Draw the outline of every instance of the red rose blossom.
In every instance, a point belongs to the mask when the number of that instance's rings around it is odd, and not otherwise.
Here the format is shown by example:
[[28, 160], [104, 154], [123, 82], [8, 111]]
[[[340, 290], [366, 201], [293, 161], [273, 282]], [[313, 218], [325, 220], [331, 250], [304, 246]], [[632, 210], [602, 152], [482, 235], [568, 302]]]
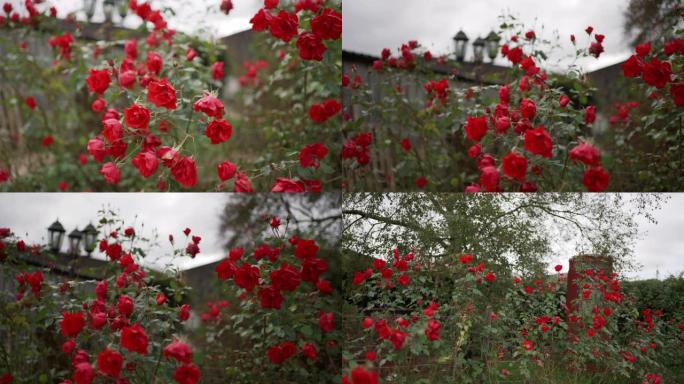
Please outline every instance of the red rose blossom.
[[321, 61], [325, 52], [327, 48], [323, 43], [322, 39], [317, 35], [313, 33], [303, 32], [297, 37], [296, 45], [299, 51], [299, 55], [302, 60], [310, 60]]
[[528, 163], [526, 158], [522, 155], [515, 152], [510, 152], [502, 158], [502, 167], [504, 175], [520, 181], [524, 180], [526, 175]]
[[528, 130], [525, 132], [524, 145], [525, 149], [531, 153], [545, 157], [550, 158], [552, 157], [552, 153], [553, 145], [551, 137], [545, 129], [543, 125], [541, 125], [534, 129]]
[[328, 154], [328, 150], [326, 146], [320, 143], [315, 143], [306, 146], [300, 151], [299, 158], [300, 166], [303, 168], [314, 168], [318, 169], [320, 165], [320, 161]]
[[186, 344], [176, 339], [172, 342], [163, 348], [163, 356], [167, 358], [172, 358], [182, 363], [191, 363], [192, 361], [193, 353], [190, 347]]
[[120, 180], [120, 172], [117, 166], [111, 162], [103, 164], [100, 170], [100, 173], [108, 184], [117, 184]]
[[157, 157], [154, 152], [148, 151], [138, 153], [132, 160], [132, 163], [138, 170], [141, 175], [145, 178], [147, 178], [154, 174], [158, 167], [158, 161]]
[[220, 180], [223, 181], [229, 180], [235, 176], [237, 170], [237, 166], [233, 163], [229, 161], [223, 161], [217, 165], [217, 173]]
[[223, 102], [212, 95], [206, 93], [206, 95], [193, 104], [193, 110], [196, 112], [204, 112], [207, 116], [212, 117], [219, 119], [223, 117], [224, 106]]
[[124, 109], [124, 120], [127, 126], [131, 128], [144, 130], [147, 131], [150, 118], [150, 114], [148, 109], [138, 104], [134, 103], [128, 108]]
[[177, 102], [176, 95], [176, 91], [166, 78], [159, 81], [150, 81], [147, 87], [148, 93], [147, 100], [158, 107], [164, 107], [172, 110], [177, 108], [176, 103]]
[[127, 326], [122, 328], [120, 338], [120, 342], [121, 346], [131, 352], [135, 352], [144, 355], [148, 354], [148, 338], [144, 329], [137, 323], [132, 326]]
[[91, 92], [99, 94], [103, 94], [107, 89], [111, 83], [111, 79], [110, 74], [108, 69], [98, 70], [93, 69], [89, 69], [89, 75], [86, 80], [88, 87]]
[[197, 173], [196, 166], [194, 160], [190, 157], [182, 157], [174, 164], [171, 170], [171, 174], [178, 183], [185, 187], [193, 187], [197, 182]]
[[211, 144], [219, 144], [229, 140], [232, 135], [232, 125], [228, 121], [224, 120], [212, 120], [207, 126], [205, 130], [205, 136], [211, 139]]
[[78, 312], [72, 313], [68, 312], [64, 312], [62, 320], [60, 321], [60, 325], [61, 333], [66, 337], [72, 338], [77, 336], [83, 328], [85, 324], [83, 314], [82, 312]]
[[465, 126], [465, 129], [467, 137], [472, 140], [478, 142], [485, 136], [488, 129], [487, 116], [475, 117], [467, 117], [467, 122]]
[[115, 351], [108, 348], [106, 348], [98, 354], [97, 359], [97, 364], [99, 372], [107, 376], [114, 378], [118, 378], [122, 367], [123, 359], [120, 353]]

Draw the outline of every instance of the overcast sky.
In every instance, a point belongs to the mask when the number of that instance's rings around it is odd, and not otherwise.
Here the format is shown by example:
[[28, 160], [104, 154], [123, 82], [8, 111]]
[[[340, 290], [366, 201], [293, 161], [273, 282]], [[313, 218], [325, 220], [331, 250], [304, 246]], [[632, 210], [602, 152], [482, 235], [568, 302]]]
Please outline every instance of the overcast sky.
[[[249, 21], [263, 4], [263, 0], [233, 0], [234, 8], [228, 16], [219, 11], [220, 0], [153, 0], [149, 1], [155, 10], [170, 7], [176, 12], [176, 16], [167, 16], [170, 27], [189, 34], [209, 33], [204, 36], [222, 37], [251, 28]], [[84, 18], [83, 7], [83, 0], [47, 0], [45, 4], [54, 5], [58, 11], [58, 17], [62, 18], [72, 12], [77, 12], [78, 18]], [[130, 27], [137, 27], [140, 23], [140, 18], [129, 14], [125, 20], [124, 25]], [[98, 4], [95, 14], [94, 20], [99, 21], [105, 19], [102, 10], [102, 0], [96, 0]], [[16, 10], [25, 0], [2, 0], [1, 2], [11, 2]], [[115, 23], [119, 22], [118, 16], [115, 15]]]
[[[414, 39], [437, 54], [451, 53], [453, 49], [453, 37], [461, 28], [468, 36], [471, 44], [478, 36], [486, 37], [489, 32], [501, 25], [498, 17], [504, 13], [512, 14], [536, 32], [538, 37], [552, 38], [557, 30], [564, 50], [556, 54], [550, 62], [573, 53], [573, 48], [570, 42], [570, 34], [576, 34], [578, 47], [588, 47], [589, 40], [584, 30], [589, 25], [593, 26], [596, 32], [606, 36], [604, 43], [605, 53], [597, 60], [592, 58], [579, 62], [587, 71], [614, 64], [628, 58], [630, 50], [629, 40], [623, 33], [623, 12], [629, 0], [565, 0], [559, 1], [537, 0], [479, 0], [475, 1], [451, 0], [344, 0], [343, 15], [343, 49], [378, 56], [382, 48], [398, 48], [401, 44]], [[571, 62], [566, 60], [558, 68], [566, 67]], [[505, 63], [499, 58], [496, 63]], [[472, 45], [468, 52], [472, 55]]]
[[[4, 193], [0, 195], [0, 227], [9, 227], [18, 236], [30, 244], [38, 243], [45, 244], [47, 236], [47, 227], [58, 218], [68, 233], [77, 227], [81, 231], [90, 221], [96, 226], [98, 218], [98, 210], [107, 207], [119, 212], [119, 217], [129, 226], [133, 226], [142, 237], [152, 237], [157, 229], [160, 247], [153, 252], [142, 264], [159, 269], [169, 263], [184, 269], [222, 259], [226, 255], [221, 246], [223, 239], [219, 237], [220, 214], [231, 194], [206, 193], [167, 193], [163, 194], [145, 193]], [[194, 259], [187, 257], [174, 260], [165, 256], [173, 254], [173, 249], [168, 241], [168, 235], [173, 234], [176, 241], [176, 247], [185, 246], [186, 242], [183, 230], [187, 227], [192, 229], [192, 235], [198, 235], [202, 237], [200, 244], [201, 253]], [[93, 256], [100, 258], [100, 251], [94, 251]], [[63, 251], [67, 249], [67, 239], [63, 244]]]

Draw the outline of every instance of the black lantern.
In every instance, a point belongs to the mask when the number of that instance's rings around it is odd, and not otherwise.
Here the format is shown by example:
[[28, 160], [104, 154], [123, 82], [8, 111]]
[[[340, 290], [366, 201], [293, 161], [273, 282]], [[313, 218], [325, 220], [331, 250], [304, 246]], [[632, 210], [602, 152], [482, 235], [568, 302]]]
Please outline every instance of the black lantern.
[[62, 244], [64, 238], [65, 230], [61, 223], [57, 220], [48, 227], [48, 233], [49, 245], [50, 249], [54, 252], [58, 252], [61, 248]]
[[81, 233], [84, 235], [84, 248], [89, 256], [94, 250], [97, 244], [97, 238], [98, 232], [96, 228], [92, 224], [88, 224]]
[[106, 22], [110, 22], [112, 21], [112, 17], [115, 6], [115, 1], [113, 0], [104, 0], [103, 5], [103, 10]]
[[486, 43], [488, 55], [492, 62], [494, 61], [498, 54], [500, 37], [492, 30], [486, 38]]
[[474, 57], [474, 61], [477, 63], [481, 63], [483, 62], [484, 54], [485, 40], [480, 37], [478, 37], [473, 44]]
[[461, 30], [453, 38], [455, 45], [455, 53], [457, 61], [463, 62], [466, 54], [467, 44], [469, 40], [466, 34]]
[[78, 256], [80, 252], [80, 243], [83, 236], [83, 234], [76, 228], [68, 235], [69, 241], [69, 250], [70, 254], [74, 256]]
[[124, 20], [128, 13], [128, 5], [126, 1], [118, 0], [117, 0], [118, 6], [117, 4], [118, 13], [121, 19], [121, 23], [123, 23], [123, 19]]
[[83, 7], [88, 21], [91, 21], [94, 15], [95, 11], [96, 4], [96, 0], [83, 0]]

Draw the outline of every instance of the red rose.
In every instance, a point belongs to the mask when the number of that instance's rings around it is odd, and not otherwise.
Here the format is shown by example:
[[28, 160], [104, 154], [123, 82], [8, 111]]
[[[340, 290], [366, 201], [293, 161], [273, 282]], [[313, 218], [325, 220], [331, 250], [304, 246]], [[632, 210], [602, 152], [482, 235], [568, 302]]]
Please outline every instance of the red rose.
[[133, 312], [134, 308], [134, 304], [133, 300], [129, 297], [125, 295], [121, 295], [118, 300], [117, 307], [119, 314], [124, 317], [130, 317], [130, 316]]
[[305, 186], [303, 182], [285, 178], [277, 178], [276, 181], [271, 190], [271, 192], [278, 193], [300, 193], [306, 191]]
[[251, 182], [247, 176], [244, 172], [237, 172], [236, 177], [234, 188], [234, 192], [243, 193], [249, 193], [253, 192], [253, 190]]
[[242, 266], [236, 269], [234, 278], [235, 284], [239, 287], [249, 291], [253, 290], [258, 283], [259, 277], [259, 271], [258, 267], [245, 263]]
[[514, 152], [509, 152], [502, 160], [502, 167], [504, 175], [520, 181], [524, 180], [526, 175], [528, 163], [526, 158], [522, 155]]
[[554, 268], [556, 272], [560, 272], [562, 269], [562, 265], [556, 265]]
[[184, 365], [177, 367], [174, 373], [174, 379], [177, 383], [182, 384], [195, 384], [199, 381], [201, 374], [199, 368], [195, 365], [191, 363], [191, 364]]
[[323, 333], [327, 333], [333, 331], [334, 329], [334, 313], [330, 312], [326, 313], [325, 312], [321, 312], [319, 316], [319, 327]]
[[425, 334], [428, 339], [429, 340], [434, 341], [439, 339], [440, 337], [440, 332], [442, 327], [441, 323], [433, 319], [430, 319], [425, 330]]
[[111, 162], [103, 164], [100, 170], [100, 174], [104, 177], [106, 183], [111, 184], [117, 184], [120, 180], [120, 172], [116, 165]]
[[31, 110], [35, 109], [37, 105], [35, 99], [31, 96], [30, 96], [25, 99], [26, 106], [27, 105]]
[[119, 140], [123, 137], [123, 131], [121, 125], [119, 121], [115, 119], [108, 119], [103, 122], [103, 127], [102, 134], [105, 138], [110, 144], [115, 142]]
[[671, 79], [671, 67], [670, 63], [666, 61], [662, 62], [654, 57], [648, 64], [644, 64], [643, 69], [643, 79], [647, 84], [655, 87], [661, 90]]
[[267, 351], [267, 355], [270, 361], [274, 364], [280, 364], [294, 355], [297, 351], [296, 345], [294, 343], [287, 341], [275, 346], [271, 346]]
[[415, 183], [416, 187], [420, 188], [421, 189], [425, 187], [428, 183], [429, 182], [427, 178], [423, 176], [422, 176], [417, 179], [416, 179]]
[[610, 179], [609, 175], [602, 167], [598, 166], [586, 170], [583, 177], [583, 183], [589, 192], [601, 192], [606, 189], [609, 183]]
[[197, 56], [197, 52], [193, 49], [192, 48], [188, 48], [186, 52], [186, 59], [187, 61], [191, 61]]
[[150, 52], [147, 54], [147, 58], [146, 62], [148, 71], [152, 72], [158, 75], [160, 73], [163, 63], [163, 61], [162, 56], [155, 52]]
[[472, 140], [478, 142], [485, 136], [488, 129], [487, 116], [477, 117], [467, 117], [467, 122], [465, 126], [465, 129], [467, 137]]
[[206, 114], [207, 116], [217, 118], [219, 119], [223, 117], [224, 104], [220, 100], [215, 97], [211, 95], [207, 94], [196, 102], [194, 103], [193, 108], [196, 113], [200, 111]]
[[103, 111], [106, 107], [106, 102], [102, 97], [98, 97], [91, 105], [91, 110], [94, 112], [99, 112]]
[[163, 348], [163, 356], [167, 358], [172, 358], [182, 363], [191, 363], [192, 361], [193, 353], [190, 347], [186, 344], [178, 340], [175, 340]]
[[590, 45], [589, 49], [589, 53], [595, 57], [597, 58], [604, 52], [604, 48], [600, 42], [592, 42]]
[[569, 158], [574, 161], [579, 161], [587, 165], [592, 166], [598, 166], [600, 162], [600, 156], [599, 152], [596, 148], [589, 144], [585, 143], [581, 143], [572, 149], [569, 153]]
[[406, 274], [401, 274], [397, 280], [398, 283], [403, 286], [407, 286], [410, 282], [411, 281], [410, 276]]
[[86, 361], [74, 364], [74, 370], [73, 379], [75, 384], [91, 384], [93, 380], [95, 374], [92, 367], [89, 362]]
[[272, 9], [277, 7], [279, 2], [279, 0], [264, 0], [264, 8], [268, 9]]
[[289, 42], [297, 33], [298, 25], [298, 18], [296, 13], [290, 13], [281, 10], [277, 15], [271, 17], [269, 25], [272, 36], [280, 39], [285, 42]]
[[86, 80], [88, 87], [90, 91], [95, 93], [102, 94], [106, 91], [109, 86], [111, 82], [110, 74], [108, 69], [98, 70], [93, 69], [89, 69], [89, 75]]
[[190, 315], [190, 307], [188, 304], [184, 304], [180, 307], [179, 314], [179, 319], [181, 322], [186, 321], [189, 319]]
[[317, 351], [315, 346], [311, 343], [306, 343], [302, 348], [302, 354], [312, 361], [315, 361], [317, 357]]
[[332, 293], [333, 289], [332, 285], [331, 285], [330, 281], [324, 280], [317, 280], [316, 285], [317, 289], [323, 294], [328, 294]]
[[[159, 292], [158, 294], [157, 292], [157, 297], [156, 299], [157, 305], [164, 305], [165, 302], [166, 304], [166, 295], [162, 294], [164, 293]], [[171, 236], [170, 234], [169, 236]]]
[[147, 178], [154, 174], [158, 167], [158, 160], [156, 156], [153, 152], [149, 151], [139, 152], [132, 160], [132, 163], [138, 170], [141, 175], [145, 178]]
[[83, 314], [82, 312], [69, 313], [64, 311], [62, 320], [60, 321], [60, 325], [61, 333], [66, 337], [72, 338], [77, 336], [83, 328], [85, 324]]
[[229, 140], [232, 135], [232, 125], [228, 121], [224, 120], [212, 120], [207, 126], [205, 132], [205, 136], [211, 139], [211, 144], [218, 144]]
[[229, 161], [223, 161], [217, 165], [217, 173], [220, 180], [223, 181], [229, 180], [235, 176], [237, 170], [237, 166], [233, 163]]
[[565, 107], [569, 104], [570, 100], [567, 96], [563, 95], [561, 95], [559, 102], [560, 107]]
[[[124, 88], [130, 89], [134, 87], [136, 83], [137, 77], [136, 72], [132, 70], [123, 70], [125, 71], [121, 71], [118, 78], [120, 86]], [[141, 84], [143, 83], [141, 79]]]
[[649, 42], [645, 42], [647, 43], [637, 45], [635, 49], [635, 51], [638, 57], [644, 57], [648, 55], [650, 53], [651, 49], [651, 43]]
[[525, 131], [524, 145], [525, 149], [531, 153], [545, 157], [550, 158], [552, 157], [552, 153], [553, 145], [551, 137], [545, 129], [543, 125], [541, 125], [536, 128]]
[[148, 353], [148, 338], [145, 330], [137, 323], [132, 326], [127, 326], [122, 328], [120, 338], [120, 342], [121, 346], [131, 352], [135, 352], [144, 355]]
[[117, 378], [119, 377], [121, 368], [122, 368], [123, 359], [121, 354], [115, 351], [108, 348], [106, 348], [98, 354], [97, 358], [97, 362], [98, 370], [103, 374], [110, 377]]
[[670, 88], [670, 92], [674, 100], [674, 102], [677, 106], [684, 107], [684, 82], [679, 82], [681, 83], [673, 83]]
[[279, 290], [274, 287], [270, 286], [266, 286], [260, 288], [257, 295], [260, 301], [261, 308], [267, 309], [271, 308], [274, 309], [279, 310], [284, 299]]
[[260, 9], [250, 20], [250, 24], [252, 24], [252, 31], [262, 31], [269, 27], [271, 20], [273, 17], [270, 12], [263, 10], [265, 9]]
[[315, 143], [306, 146], [301, 150], [299, 156], [300, 166], [303, 168], [309, 168], [309, 167], [318, 169], [320, 165], [320, 161], [328, 154], [328, 150], [325, 145], [319, 143]]
[[393, 330], [390, 336], [390, 341], [394, 346], [396, 350], [400, 350], [403, 345], [405, 341], [407, 334], [407, 333], [399, 329], [394, 329], [396, 330]]
[[590, 124], [596, 121], [596, 106], [588, 106], [585, 110], [584, 121], [586, 124]]
[[406, 137], [401, 140], [400, 145], [405, 152], [409, 152], [411, 150], [412, 146], [410, 139], [407, 137]]
[[488, 192], [497, 192], [499, 189], [499, 184], [500, 176], [498, 171], [495, 167], [491, 166], [486, 166], [481, 169], [480, 181], [480, 185]]
[[150, 81], [147, 88], [148, 91], [147, 100], [158, 107], [164, 107], [168, 109], [176, 109], [176, 91], [166, 78], [159, 81]]
[[150, 113], [148, 109], [143, 106], [134, 103], [128, 108], [124, 110], [124, 120], [126, 124], [129, 128], [147, 130], [150, 118]]
[[515, 48], [510, 50], [507, 56], [507, 57], [511, 62], [514, 66], [518, 64], [522, 61], [523, 57], [523, 52], [522, 48], [518, 47]]
[[215, 271], [217, 275], [220, 280], [226, 280], [234, 277], [237, 268], [232, 259], [225, 259], [216, 266]]
[[298, 36], [297, 40], [296, 45], [299, 50], [299, 55], [301, 59], [306, 60], [310, 60], [321, 61], [325, 52], [327, 48], [323, 43], [321, 37], [315, 34], [307, 32], [303, 32]]
[[228, 15], [233, 8], [233, 5], [232, 0], [222, 0], [221, 3], [220, 8], [223, 13], [227, 15]]
[[490, 271], [490, 272], [487, 273], [484, 278], [485, 278], [486, 281], [490, 283], [494, 282], [496, 279], [496, 277], [494, 273]]
[[348, 384], [379, 384], [378, 373], [373, 371], [367, 371], [363, 365], [359, 365], [351, 371], [351, 379], [345, 382], [346, 377], [343, 378], [343, 383]]
[[271, 272], [270, 275], [271, 283], [274, 288], [280, 291], [284, 291], [291, 292], [297, 289], [301, 281], [301, 277], [299, 273], [295, 268], [288, 264], [285, 263], [280, 266], [280, 268]]
[[192, 187], [196, 184], [197, 180], [197, 173], [196, 166], [194, 160], [190, 157], [181, 157], [173, 166], [171, 172], [172, 175], [177, 182], [186, 187]]
[[536, 105], [534, 101], [530, 99], [527, 99], [523, 98], [521, 102], [520, 109], [520, 110], [522, 117], [532, 120], [536, 114]]
[[54, 143], [54, 138], [50, 135], [46, 136], [42, 139], [42, 146], [47, 147], [48, 147]]
[[222, 61], [218, 61], [212, 65], [212, 78], [215, 80], [222, 80], [224, 76], [224, 62]]
[[137, 39], [131, 39], [126, 41], [124, 47], [124, 51], [127, 59], [128, 58], [134, 60], [136, 59], [138, 54], [137, 47]]
[[310, 23], [312, 32], [325, 40], [336, 40], [340, 38], [342, 33], [342, 14], [330, 8], [325, 8], [321, 13], [321, 14], [313, 18]]

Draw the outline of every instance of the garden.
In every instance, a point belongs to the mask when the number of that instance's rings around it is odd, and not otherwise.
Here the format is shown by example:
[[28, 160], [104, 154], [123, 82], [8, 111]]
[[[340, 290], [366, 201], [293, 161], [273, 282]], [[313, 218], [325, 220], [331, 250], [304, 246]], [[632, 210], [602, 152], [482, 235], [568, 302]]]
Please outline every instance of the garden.
[[[681, 3], [630, 1], [626, 20], [638, 20], [642, 38], [632, 46], [631, 56], [599, 83], [580, 63], [613, 54], [604, 48], [606, 39], [628, 39], [629, 35], [609, 36], [589, 25], [566, 36], [536, 30], [512, 15], [505, 14], [498, 18], [498, 28], [474, 48], [479, 56], [474, 63], [464, 61], [467, 36], [455, 36], [456, 49], [448, 54], [431, 52], [430, 46], [435, 41], [410, 40], [398, 47], [387, 47], [360, 61], [345, 62], [343, 78], [343, 97], [345, 108], [343, 159], [344, 187], [351, 192], [379, 191], [502, 192], [525, 192], [680, 191], [684, 185], [683, 148], [684, 86], [682, 82], [684, 15]], [[561, 67], [550, 58], [571, 51], [568, 64]], [[483, 63], [485, 53], [492, 59], [492, 63]], [[424, 34], [431, 30], [426, 27], [418, 31]], [[407, 29], [418, 28], [413, 22]]]
[[[110, 18], [102, 23], [88, 22], [78, 13], [64, 14], [58, 2], [32, 1], [4, 4], [0, 19], [0, 50], [4, 57], [0, 73], [2, 113], [0, 117], [0, 189], [8, 191], [254, 191], [299, 192], [337, 188], [339, 177], [338, 121], [340, 117], [339, 86], [341, 59], [341, 4], [334, 1], [267, 2], [250, 18], [250, 53], [244, 62], [227, 61], [241, 47], [204, 34], [177, 33], [166, 19], [177, 17], [174, 9], [140, 1], [117, 2], [123, 20], [136, 19], [137, 29], [114, 26]], [[231, 22], [232, 1], [218, 1], [206, 10], [205, 17], [221, 17]]]

